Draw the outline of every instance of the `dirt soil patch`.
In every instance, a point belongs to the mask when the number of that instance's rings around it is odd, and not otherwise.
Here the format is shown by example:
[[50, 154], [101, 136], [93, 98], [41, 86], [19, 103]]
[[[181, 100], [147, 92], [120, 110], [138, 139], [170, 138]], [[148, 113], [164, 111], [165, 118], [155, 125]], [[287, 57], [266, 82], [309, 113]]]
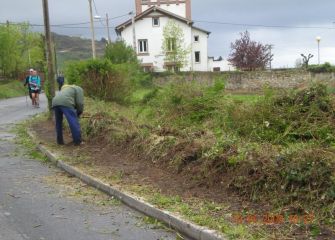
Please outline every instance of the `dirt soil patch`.
[[[80, 147], [76, 147], [71, 143], [72, 139], [69, 132], [64, 131], [65, 145], [59, 149], [67, 156], [71, 156], [75, 159], [81, 156], [85, 156], [87, 165], [95, 169], [99, 172], [99, 176], [118, 176], [118, 184], [133, 185], [146, 187], [147, 186], [152, 187], [161, 193], [171, 196], [180, 196], [184, 200], [200, 199], [213, 203], [217, 203], [225, 206], [225, 208], [214, 213], [227, 216], [227, 219], [236, 224], [236, 219], [233, 219], [234, 214], [240, 214], [248, 212], [261, 216], [272, 211], [272, 206], [265, 203], [257, 204], [251, 203], [229, 190], [224, 182], [213, 184], [207, 184], [194, 178], [191, 171], [178, 172], [178, 170], [151, 159], [146, 159], [142, 153], [130, 142], [119, 145], [108, 145], [104, 139], [98, 138], [87, 141]], [[265, 239], [278, 239], [278, 235], [282, 239], [307, 239], [306, 232], [308, 227], [304, 228], [286, 224], [281, 227], [286, 229], [284, 236], [282, 231], [278, 234], [279, 226], [264, 226], [269, 232], [269, 236]], [[44, 121], [32, 126], [33, 129], [37, 134], [41, 143], [46, 144], [55, 144], [56, 139], [54, 123], [51, 121]], [[335, 234], [325, 229], [321, 229], [321, 234], [316, 239], [335, 239]], [[190, 156], [195, 153], [190, 147]]]
[[[182, 174], [176, 174], [176, 170], [160, 164], [144, 159], [138, 151], [131, 146], [131, 143], [111, 146], [106, 144], [102, 139], [96, 139], [84, 142], [83, 146], [77, 147], [73, 146], [70, 132], [64, 132], [65, 146], [61, 149], [71, 156], [78, 157], [78, 150], [83, 155], [89, 157], [90, 163], [97, 167], [101, 167], [107, 175], [114, 173], [121, 174], [121, 182], [125, 183], [141, 185], [148, 185], [153, 186], [165, 194], [182, 196], [184, 198], [198, 198], [219, 203], [227, 202], [234, 203], [240, 202], [233, 192], [226, 191], [224, 186], [220, 188], [204, 184], [199, 184], [199, 181], [191, 179], [193, 177]], [[55, 143], [56, 136], [55, 132], [54, 125], [51, 121], [39, 122], [33, 129], [37, 134], [41, 143]], [[232, 211], [240, 209], [240, 205], [232, 206]], [[246, 203], [242, 205], [246, 207]]]

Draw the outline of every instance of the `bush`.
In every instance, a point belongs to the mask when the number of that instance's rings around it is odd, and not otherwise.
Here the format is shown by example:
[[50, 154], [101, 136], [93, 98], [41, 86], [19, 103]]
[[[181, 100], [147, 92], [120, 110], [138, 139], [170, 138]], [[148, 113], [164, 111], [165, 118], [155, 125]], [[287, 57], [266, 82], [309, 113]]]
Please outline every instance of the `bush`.
[[105, 52], [105, 58], [110, 60], [113, 64], [121, 64], [125, 63], [138, 64], [136, 53], [132, 47], [126, 45], [124, 41], [117, 41], [107, 45]]
[[65, 79], [68, 84], [71, 84], [82, 85], [82, 75], [85, 71], [86, 67], [86, 61], [76, 61], [74, 62], [69, 62], [65, 70], [66, 79], [65, 77]]
[[118, 66], [111, 64], [111, 62], [107, 60], [92, 60], [88, 62], [86, 67], [87, 73], [86, 71], [85, 78], [86, 78], [83, 83], [83, 87], [89, 91], [89, 95], [103, 100], [120, 102], [121, 103], [125, 101], [126, 96], [128, 96], [131, 90], [131, 85], [127, 77], [127, 73], [120, 70]]
[[313, 73], [326, 73], [335, 72], [335, 66], [333, 66], [329, 63], [327, 62], [321, 65], [310, 65], [308, 68], [309, 71]]
[[252, 200], [260, 200], [261, 197], [271, 198], [275, 204], [289, 204], [296, 201], [301, 203], [310, 204], [316, 207], [325, 206], [334, 202], [335, 198], [334, 189], [335, 179], [334, 172], [335, 168], [334, 153], [313, 147], [309, 146], [304, 146], [301, 148], [299, 147], [292, 152], [287, 152], [277, 156], [272, 156], [271, 159], [265, 159], [260, 155], [255, 154], [256, 158], [252, 161], [248, 160], [241, 160], [237, 165], [226, 171], [232, 171], [233, 178], [230, 184], [231, 188], [233, 188], [243, 195], [251, 196]]
[[315, 85], [307, 89], [287, 92], [285, 91], [272, 97], [268, 97], [252, 106], [235, 108], [232, 112], [230, 117], [233, 129], [241, 136], [247, 137], [256, 141], [269, 141], [276, 144], [286, 144], [292, 142], [314, 140], [327, 145], [335, 141], [335, 127], [333, 123], [335, 119], [335, 115], [333, 107], [325, 85]]
[[132, 67], [128, 65], [118, 65], [112, 64], [107, 58], [102, 60], [91, 60], [73, 63], [69, 64], [66, 71], [67, 80], [69, 84], [76, 84], [82, 86], [88, 96], [99, 99], [109, 101], [115, 101], [121, 103], [125, 103], [128, 96], [132, 89], [132, 85], [129, 76], [134, 71], [131, 71]]
[[223, 85], [218, 84], [212, 87], [203, 88], [202, 86], [193, 82], [182, 81], [177, 83], [173, 83], [157, 92], [156, 91], [154, 96], [150, 95], [146, 100], [151, 107], [155, 109], [160, 109], [157, 117], [168, 124], [173, 123], [177, 124], [181, 126], [190, 127], [203, 123], [207, 119], [211, 118], [216, 113], [220, 106], [219, 100], [224, 88]]

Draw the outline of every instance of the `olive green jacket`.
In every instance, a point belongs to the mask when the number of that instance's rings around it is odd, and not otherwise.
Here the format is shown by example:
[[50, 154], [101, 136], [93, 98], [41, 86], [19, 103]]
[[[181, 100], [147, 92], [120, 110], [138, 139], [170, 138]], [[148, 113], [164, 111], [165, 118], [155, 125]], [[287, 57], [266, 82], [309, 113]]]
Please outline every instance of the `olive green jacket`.
[[61, 91], [56, 94], [52, 101], [52, 107], [61, 106], [72, 108], [76, 110], [79, 115], [83, 112], [84, 108], [84, 95], [83, 90], [81, 87], [74, 85], [64, 85], [61, 89]]

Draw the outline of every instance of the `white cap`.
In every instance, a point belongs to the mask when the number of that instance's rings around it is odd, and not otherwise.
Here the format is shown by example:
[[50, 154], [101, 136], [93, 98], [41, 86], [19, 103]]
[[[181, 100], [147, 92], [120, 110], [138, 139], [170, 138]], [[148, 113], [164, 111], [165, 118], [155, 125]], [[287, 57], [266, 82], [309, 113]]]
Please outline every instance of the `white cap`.
[[31, 72], [35, 70], [31, 68], [29, 71]]

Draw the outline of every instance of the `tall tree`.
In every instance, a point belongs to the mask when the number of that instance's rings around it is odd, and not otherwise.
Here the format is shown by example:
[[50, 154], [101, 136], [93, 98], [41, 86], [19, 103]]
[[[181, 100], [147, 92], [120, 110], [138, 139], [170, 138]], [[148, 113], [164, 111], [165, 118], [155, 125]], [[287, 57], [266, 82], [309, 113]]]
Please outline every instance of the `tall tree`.
[[190, 52], [188, 47], [186, 47], [183, 30], [182, 29], [175, 21], [171, 20], [169, 20], [167, 24], [165, 26], [163, 30], [163, 37], [162, 50], [165, 55], [165, 63], [172, 67], [172, 70], [176, 71], [180, 71], [180, 69], [184, 67], [187, 63], [187, 57], [189, 53]]
[[314, 55], [310, 54], [307, 55], [307, 56], [303, 54], [301, 54], [302, 58], [302, 63], [303, 61], [302, 65], [303, 67], [308, 68], [310, 59], [314, 57]]
[[0, 26], [0, 68], [5, 76], [10, 77], [12, 77], [15, 72], [18, 68], [20, 64], [21, 59], [20, 58], [20, 54], [22, 47], [21, 43], [20, 45], [19, 43], [20, 37], [20, 32], [18, 27], [17, 26], [13, 26], [8, 24], [7, 26]]
[[250, 35], [248, 31], [243, 32], [245, 33], [240, 33], [241, 38], [236, 40], [234, 43], [231, 43], [231, 52], [228, 59], [229, 62], [238, 69], [250, 71], [258, 69], [265, 69], [267, 65], [271, 62], [273, 58], [273, 54], [271, 52], [271, 45], [264, 45], [259, 42], [253, 41], [250, 39]]
[[0, 26], [0, 70], [4, 76], [9, 77], [14, 77], [18, 76], [20, 72], [24, 71], [30, 67], [39, 68], [43, 64], [42, 60], [43, 52], [43, 48], [40, 44], [40, 39], [39, 34], [31, 32], [29, 24], [25, 23], [16, 24], [15, 25], [9, 24], [5, 26]]

